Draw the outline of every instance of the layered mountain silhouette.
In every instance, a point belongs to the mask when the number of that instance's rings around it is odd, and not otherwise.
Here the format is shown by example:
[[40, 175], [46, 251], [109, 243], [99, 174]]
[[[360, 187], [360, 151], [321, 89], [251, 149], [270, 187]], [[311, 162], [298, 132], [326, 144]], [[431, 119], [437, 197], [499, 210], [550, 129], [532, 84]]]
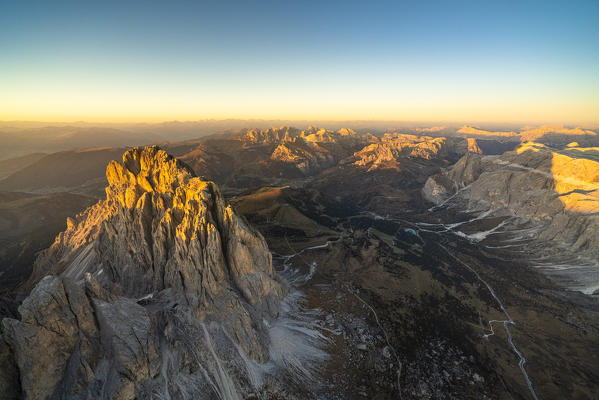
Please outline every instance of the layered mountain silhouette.
[[[598, 306], [594, 294], [599, 282], [597, 263], [597, 149], [584, 142], [522, 142], [522, 130], [515, 136], [464, 134], [453, 137], [448, 127], [423, 128], [376, 135], [348, 129], [281, 127], [231, 130], [195, 140], [124, 149], [108, 148], [66, 151], [27, 159], [6, 174], [0, 204], [0, 224], [12, 250], [3, 255], [0, 273], [11, 282], [0, 295], [0, 392], [7, 398], [227, 399], [386, 398], [569, 398], [592, 399], [597, 390], [596, 354], [599, 350]], [[593, 137], [592, 133], [572, 130], [559, 135]]]

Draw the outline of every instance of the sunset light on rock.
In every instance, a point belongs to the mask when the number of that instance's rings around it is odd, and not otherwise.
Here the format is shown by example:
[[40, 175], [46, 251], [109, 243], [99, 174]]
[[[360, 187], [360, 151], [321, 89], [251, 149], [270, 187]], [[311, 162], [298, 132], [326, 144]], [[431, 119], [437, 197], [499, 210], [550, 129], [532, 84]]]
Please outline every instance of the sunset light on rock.
[[599, 391], [599, 9], [598, 1], [256, 1], [57, 1], [7, 1], [0, 3], [0, 399], [313, 400], [393, 399], [406, 400], [595, 400]]

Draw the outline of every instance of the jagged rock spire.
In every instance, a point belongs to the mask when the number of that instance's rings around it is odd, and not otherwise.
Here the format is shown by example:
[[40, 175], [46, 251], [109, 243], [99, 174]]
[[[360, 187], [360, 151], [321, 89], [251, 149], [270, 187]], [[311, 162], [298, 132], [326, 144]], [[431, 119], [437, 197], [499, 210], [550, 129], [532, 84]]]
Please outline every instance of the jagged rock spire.
[[[182, 371], [198, 381], [216, 381], [222, 374], [219, 357], [213, 348], [212, 337], [220, 343], [226, 342], [246, 358], [261, 362], [269, 360], [267, 324], [277, 316], [286, 285], [273, 270], [271, 255], [263, 237], [246, 223], [226, 202], [215, 184], [196, 177], [189, 168], [156, 146], [132, 148], [124, 154], [122, 163], [112, 161], [107, 168], [106, 198], [67, 222], [68, 227], [38, 259], [29, 286], [35, 287], [19, 309], [21, 320], [5, 319], [0, 340], [2, 354], [12, 351], [24, 394], [30, 398], [60, 398], [105, 396], [123, 399], [138, 397], [156, 385], [168, 386], [166, 380]], [[39, 352], [39, 346], [51, 348], [53, 353]], [[207, 360], [193, 359], [190, 354]]]

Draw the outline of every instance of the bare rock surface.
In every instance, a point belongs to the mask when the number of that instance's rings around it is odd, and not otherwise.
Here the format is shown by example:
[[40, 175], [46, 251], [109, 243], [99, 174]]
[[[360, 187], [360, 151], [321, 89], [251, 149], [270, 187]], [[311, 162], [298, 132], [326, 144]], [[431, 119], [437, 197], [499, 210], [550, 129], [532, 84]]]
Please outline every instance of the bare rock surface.
[[0, 333], [0, 365], [2, 366], [0, 369], [0, 391], [6, 399], [16, 399], [20, 397], [20, 390], [19, 373], [11, 346], [5, 341]]
[[429, 160], [436, 159], [455, 159], [468, 152], [483, 153], [476, 144], [476, 139], [469, 139], [438, 137], [436, 138], [431, 137], [397, 133], [387, 133], [378, 142], [368, 145], [358, 152], [356, 152], [350, 160], [356, 165], [366, 167], [370, 169], [397, 167], [400, 163], [399, 159], [406, 158], [412, 158]]
[[[19, 308], [20, 320], [7, 318], [2, 321], [0, 357], [7, 360], [0, 369], [0, 387], [8, 387], [30, 399], [59, 398], [100, 398], [129, 399], [156, 396], [167, 398], [212, 397], [237, 398], [257, 388], [249, 383], [250, 365], [267, 362], [269, 358], [268, 324], [278, 316], [280, 302], [287, 290], [286, 284], [273, 270], [271, 255], [264, 239], [226, 204], [217, 186], [196, 176], [182, 163], [153, 145], [126, 151], [122, 163], [112, 161], [107, 168], [106, 198], [67, 222], [67, 230], [58, 235], [53, 245], [38, 258], [28, 285], [33, 290]], [[20, 388], [13, 381], [19, 376]]]
[[442, 204], [454, 195], [468, 202], [467, 208], [473, 210], [477, 209], [506, 210], [515, 216], [541, 227], [539, 238], [543, 240], [553, 240], [575, 251], [595, 258], [599, 256], [599, 164], [595, 148], [580, 148], [573, 145], [561, 150], [530, 142], [522, 145], [514, 151], [507, 152], [500, 156], [485, 156], [469, 153], [444, 172], [429, 178], [423, 188], [423, 196], [435, 204]]

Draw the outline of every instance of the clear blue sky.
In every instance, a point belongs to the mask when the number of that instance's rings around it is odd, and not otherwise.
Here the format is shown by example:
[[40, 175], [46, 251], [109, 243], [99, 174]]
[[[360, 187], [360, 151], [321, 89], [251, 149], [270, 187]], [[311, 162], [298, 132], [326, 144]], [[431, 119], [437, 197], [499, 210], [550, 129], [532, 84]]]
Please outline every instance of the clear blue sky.
[[39, 1], [0, 1], [0, 119], [93, 120], [146, 120], [238, 117], [242, 118], [369, 119], [555, 122], [573, 123], [599, 122], [599, 1], [453, 1], [329, 2], [323, 1], [273, 2], [183, 2]]

